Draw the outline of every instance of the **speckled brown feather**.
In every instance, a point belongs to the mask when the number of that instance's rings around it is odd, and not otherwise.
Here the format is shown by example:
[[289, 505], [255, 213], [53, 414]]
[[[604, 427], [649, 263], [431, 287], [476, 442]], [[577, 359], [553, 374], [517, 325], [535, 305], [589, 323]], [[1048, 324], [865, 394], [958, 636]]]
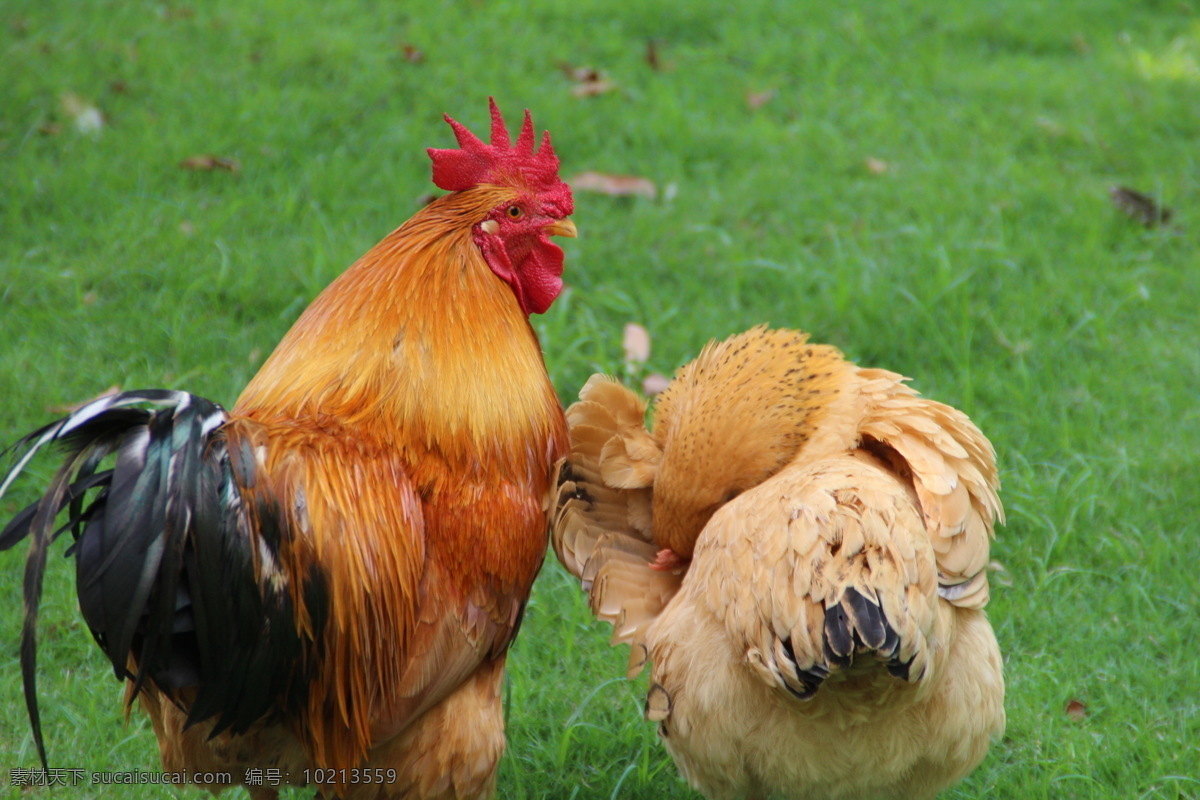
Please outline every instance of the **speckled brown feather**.
[[787, 330], [772, 330], [761, 326], [739, 335], [708, 344], [697, 358], [680, 369], [668, 389], [655, 401], [653, 436], [663, 449], [662, 464], [654, 483], [654, 540], [660, 546], [688, 558], [698, 535], [712, 513], [733, 495], [757, 485], [791, 460], [802, 447], [824, 450], [827, 438], [839, 441], [852, 434], [852, 416], [843, 411], [845, 386], [852, 369], [834, 347], [807, 344], [808, 334]]

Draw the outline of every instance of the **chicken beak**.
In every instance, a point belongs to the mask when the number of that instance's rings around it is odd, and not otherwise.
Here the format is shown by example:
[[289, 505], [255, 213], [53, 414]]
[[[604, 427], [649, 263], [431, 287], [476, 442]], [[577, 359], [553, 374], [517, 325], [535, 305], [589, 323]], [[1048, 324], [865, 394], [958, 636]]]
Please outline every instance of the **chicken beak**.
[[554, 221], [546, 225], [543, 229], [546, 234], [553, 236], [555, 235], [572, 238], [576, 238], [578, 234], [575, 224], [568, 219]]

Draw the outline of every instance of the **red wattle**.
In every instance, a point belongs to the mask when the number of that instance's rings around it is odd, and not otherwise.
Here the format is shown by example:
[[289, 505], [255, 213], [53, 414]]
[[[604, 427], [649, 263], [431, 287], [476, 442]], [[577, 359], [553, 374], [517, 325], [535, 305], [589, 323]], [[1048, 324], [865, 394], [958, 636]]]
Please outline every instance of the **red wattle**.
[[476, 233], [475, 239], [492, 271], [510, 286], [523, 312], [527, 315], [545, 313], [561, 292], [563, 284], [561, 277], [564, 265], [564, 251], [544, 236], [539, 237], [524, 255], [518, 266], [514, 266], [501, 238], [480, 232]]
[[561, 292], [563, 286], [562, 275], [564, 263], [564, 254], [561, 248], [544, 239], [536, 244], [522, 264], [518, 280], [522, 287], [518, 294], [519, 301], [523, 297], [522, 307], [526, 314], [544, 314]]

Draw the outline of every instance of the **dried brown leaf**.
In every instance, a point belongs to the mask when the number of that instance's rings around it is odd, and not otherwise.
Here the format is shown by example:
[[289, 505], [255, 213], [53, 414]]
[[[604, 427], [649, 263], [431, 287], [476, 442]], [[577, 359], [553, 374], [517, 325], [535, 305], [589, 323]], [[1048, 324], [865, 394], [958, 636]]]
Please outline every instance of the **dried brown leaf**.
[[1065, 714], [1071, 719], [1077, 722], [1084, 721], [1088, 716], [1086, 704], [1079, 700], [1073, 698], [1066, 703], [1064, 709]]
[[885, 173], [890, 169], [890, 165], [885, 161], [881, 159], [873, 157], [867, 157], [864, 162], [866, 167], [869, 172], [875, 175], [881, 175]]
[[745, 98], [746, 103], [750, 110], [757, 110], [773, 99], [777, 94], [777, 90], [772, 88], [761, 91], [751, 91], [746, 93]]
[[415, 64], [419, 64], [425, 62], [425, 54], [420, 48], [410, 43], [405, 43], [401, 45], [401, 53], [404, 59], [409, 62]]
[[119, 386], [113, 385], [93, 397], [78, 402], [53, 405], [46, 408], [47, 412], [53, 414], [71, 414], [90, 403], [100, 399], [118, 394], [121, 390]]
[[571, 94], [575, 97], [579, 98], [583, 98], [601, 95], [614, 91], [619, 87], [612, 80], [602, 79], [580, 83], [572, 88]]
[[60, 134], [62, 130], [62, 126], [60, 124], [53, 122], [46, 122], [38, 127], [38, 133], [44, 136], [54, 136]]
[[612, 174], [590, 171], [578, 174], [568, 181], [572, 188], [579, 191], [590, 191], [615, 196], [641, 196], [653, 198], [657, 195], [657, 188], [654, 182], [646, 178], [637, 176]]
[[604, 77], [600, 71], [594, 68], [585, 66], [575, 66], [565, 62], [559, 62], [557, 67], [570, 79], [578, 83], [585, 83], [599, 81]]
[[659, 42], [652, 39], [647, 42], [645, 57], [647, 63], [654, 71], [663, 72], [667, 72], [674, 69], [675, 65], [674, 61], [664, 59], [661, 54]]
[[1147, 195], [1127, 187], [1113, 185], [1109, 188], [1110, 199], [1117, 209], [1146, 227], [1150, 228], [1167, 223], [1173, 215], [1173, 210], [1164, 206], [1160, 206], [1155, 199]]
[[632, 369], [646, 362], [650, 355], [651, 343], [648, 331], [639, 324], [631, 322], [624, 325], [623, 336], [623, 344], [627, 369]]
[[558, 68], [571, 80], [578, 84], [572, 88], [572, 95], [579, 98], [594, 96], [613, 91], [618, 88], [616, 84], [605, 76], [600, 70], [586, 66], [575, 66], [565, 62], [558, 62]]
[[642, 384], [643, 392], [648, 396], [655, 396], [665, 391], [670, 384], [670, 379], [658, 373], [651, 373], [644, 378]]
[[110, 82], [109, 89], [113, 94], [127, 94], [129, 90], [128, 84], [123, 80], [118, 79]]
[[196, 171], [209, 171], [222, 170], [237, 174], [240, 170], [240, 164], [234, 159], [222, 157], [211, 154], [198, 154], [185, 159], [179, 163], [180, 168]]
[[649, 40], [646, 47], [645, 58], [647, 63], [653, 70], [657, 71], [661, 69], [661, 62], [659, 57], [657, 45], [654, 40]]

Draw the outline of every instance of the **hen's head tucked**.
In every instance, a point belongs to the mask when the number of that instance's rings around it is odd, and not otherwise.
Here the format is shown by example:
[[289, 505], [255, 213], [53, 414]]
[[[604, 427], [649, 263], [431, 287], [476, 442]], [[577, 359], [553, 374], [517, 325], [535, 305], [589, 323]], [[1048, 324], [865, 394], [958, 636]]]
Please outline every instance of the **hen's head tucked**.
[[761, 326], [719, 342], [710, 342], [695, 360], [681, 368], [667, 390], [657, 399], [654, 409], [654, 435], [663, 448], [653, 487], [653, 525], [655, 542], [685, 558], [690, 558], [698, 535], [718, 508], [742, 492], [757, 486], [791, 461], [813, 436], [849, 365], [833, 347], [808, 344], [806, 333], [790, 330], [774, 330]]
[[474, 227], [473, 236], [491, 270], [509, 284], [525, 314], [546, 312], [562, 289], [563, 251], [549, 240], [550, 235], [576, 236], [575, 226], [568, 218], [574, 209], [570, 187], [558, 177], [559, 162], [552, 147], [548, 130], [535, 152], [533, 123], [528, 109], [516, 143], [512, 145], [504, 120], [493, 98], [489, 99], [492, 121], [491, 142], [487, 145], [462, 125], [448, 116], [460, 149], [428, 149], [433, 165], [433, 182], [441, 189], [457, 192], [482, 187], [509, 189], [504, 202], [491, 209]]

